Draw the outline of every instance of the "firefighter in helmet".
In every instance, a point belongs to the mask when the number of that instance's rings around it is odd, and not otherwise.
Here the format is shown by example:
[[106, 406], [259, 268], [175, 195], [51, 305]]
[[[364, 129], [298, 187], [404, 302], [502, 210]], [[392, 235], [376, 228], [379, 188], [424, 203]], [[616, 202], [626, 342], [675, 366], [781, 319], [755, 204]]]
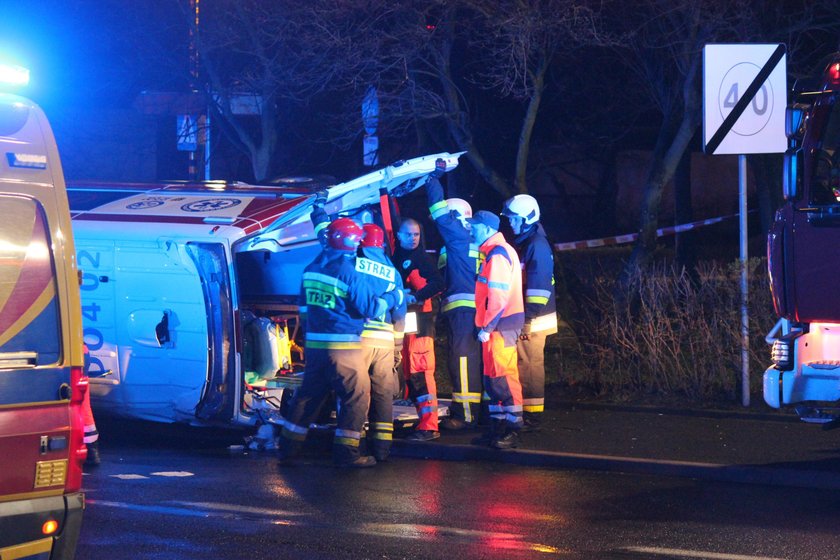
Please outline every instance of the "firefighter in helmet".
[[438, 265], [443, 270], [445, 287], [441, 308], [447, 327], [447, 336], [450, 346], [447, 365], [453, 389], [450, 416], [441, 422], [441, 428], [448, 430], [461, 430], [473, 427], [478, 423], [482, 393], [481, 346], [475, 337], [475, 282], [481, 256], [478, 246], [471, 242], [469, 226], [466, 220], [472, 216], [471, 206], [464, 200], [459, 198], [445, 199], [440, 179], [446, 171], [446, 162], [439, 158], [427, 184], [427, 200], [430, 212], [444, 242]]
[[298, 451], [306, 437], [310, 423], [315, 419], [331, 389], [335, 391], [340, 403], [333, 445], [333, 457], [336, 465], [350, 467], [369, 467], [376, 464], [375, 457], [360, 454], [360, 442], [370, 403], [370, 378], [365, 360], [361, 337], [366, 317], [380, 317], [390, 308], [395, 307], [402, 295], [397, 289], [384, 294], [366, 278], [356, 272], [356, 252], [363, 235], [363, 229], [350, 218], [339, 218], [330, 223], [325, 230], [326, 247], [304, 271], [301, 295], [301, 316], [305, 334], [306, 366], [303, 382], [292, 398], [288, 412], [281, 418], [280, 461], [285, 463]]
[[554, 284], [554, 263], [553, 252], [540, 221], [540, 207], [531, 195], [519, 194], [505, 201], [502, 213], [508, 220], [515, 236], [514, 241], [522, 266], [525, 310], [524, 325], [517, 344], [519, 371], [523, 394], [524, 426], [523, 431], [536, 431], [540, 429], [544, 406], [545, 374], [544, 353], [546, 337], [558, 331]]
[[[399, 386], [394, 376], [395, 346], [398, 340], [401, 345], [406, 311], [405, 298], [400, 297], [394, 308], [389, 309], [383, 317], [366, 318], [362, 335], [362, 346], [365, 353], [365, 360], [369, 365], [371, 388], [371, 402], [369, 416], [368, 446], [377, 461], [385, 461], [389, 457], [393, 433], [393, 400]], [[385, 252], [384, 231], [376, 224], [367, 223], [363, 225], [364, 233], [356, 263], [356, 271], [378, 287], [382, 294], [396, 290], [402, 293], [402, 279]]]

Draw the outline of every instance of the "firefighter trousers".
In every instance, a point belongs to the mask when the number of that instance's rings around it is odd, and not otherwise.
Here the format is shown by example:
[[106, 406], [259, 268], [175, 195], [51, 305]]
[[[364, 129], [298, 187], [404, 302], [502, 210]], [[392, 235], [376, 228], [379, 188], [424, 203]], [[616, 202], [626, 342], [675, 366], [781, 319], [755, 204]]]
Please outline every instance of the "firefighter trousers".
[[365, 354], [365, 360], [369, 365], [371, 392], [370, 408], [368, 417], [369, 423], [369, 431], [367, 441], [370, 450], [377, 460], [385, 460], [389, 456], [393, 435], [393, 398], [395, 390], [394, 384], [395, 380], [393, 373], [394, 361], [394, 348], [389, 344], [386, 348], [363, 346]]
[[450, 408], [450, 417], [474, 424], [478, 419], [482, 393], [481, 343], [475, 337], [475, 308], [459, 307], [445, 312], [450, 349], [447, 362], [452, 388], [452, 402]]
[[415, 405], [419, 419], [416, 429], [438, 431], [437, 398], [436, 382], [434, 375], [436, 367], [434, 349], [434, 339], [430, 336], [418, 336], [414, 334], [409, 334], [405, 336], [403, 361], [404, 373], [407, 381], [408, 397]]
[[281, 453], [287, 456], [295, 452], [306, 437], [310, 423], [317, 418], [332, 389], [338, 399], [337, 427], [334, 439], [334, 456], [344, 461], [351, 461], [360, 455], [359, 449], [362, 432], [369, 410], [371, 381], [363, 349], [334, 349], [306, 348], [306, 368], [301, 386], [295, 392], [283, 422], [281, 445]]
[[523, 424], [523, 407], [522, 388], [519, 380], [516, 342], [518, 338], [518, 331], [495, 331], [490, 334], [490, 339], [482, 345], [485, 390], [489, 398], [489, 411], [491, 419], [509, 430], [519, 430]]
[[522, 386], [523, 410], [526, 418], [541, 415], [544, 411], [545, 377], [545, 371], [544, 352], [546, 340], [545, 334], [540, 332], [530, 334], [526, 340], [517, 340], [518, 365], [520, 381]]

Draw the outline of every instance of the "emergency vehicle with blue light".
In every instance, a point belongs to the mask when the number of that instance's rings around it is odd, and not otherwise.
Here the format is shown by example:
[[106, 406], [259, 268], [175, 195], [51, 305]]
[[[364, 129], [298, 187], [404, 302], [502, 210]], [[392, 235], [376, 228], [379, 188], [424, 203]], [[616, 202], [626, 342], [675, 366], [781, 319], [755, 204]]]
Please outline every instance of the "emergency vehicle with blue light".
[[[82, 402], [87, 381], [83, 374], [83, 351], [78, 278], [65, 183], [53, 132], [42, 110], [28, 98], [0, 92], [0, 275], [0, 477], [0, 559], [73, 559], [79, 536], [85, 500], [81, 492], [82, 466], [88, 452], [83, 441]], [[0, 79], [25, 75], [23, 69], [0, 66]]]
[[802, 420], [836, 426], [840, 417], [840, 298], [833, 285], [840, 274], [840, 260], [836, 257], [840, 244], [840, 54], [832, 56], [819, 79], [798, 80], [794, 86], [793, 99], [787, 110], [785, 126], [790, 148], [785, 152], [783, 185], [784, 203], [777, 212], [768, 239], [768, 264], [774, 307], [780, 319], [766, 338], [772, 346], [773, 365], [764, 372], [763, 392], [766, 403], [772, 407], [793, 406]]
[[[258, 425], [277, 413], [288, 390], [300, 382], [303, 359], [298, 322], [298, 301], [303, 270], [322, 249], [309, 218], [319, 184], [250, 185], [242, 183], [209, 182], [201, 183], [131, 184], [74, 183], [68, 186], [79, 267], [83, 270], [81, 287], [84, 339], [90, 351], [90, 388], [94, 411], [136, 419], [204, 425]], [[390, 228], [391, 198], [403, 196], [424, 184], [438, 157], [446, 160], [448, 169], [456, 168], [460, 154], [439, 153], [402, 161], [328, 189], [327, 211], [331, 217], [350, 216], [360, 223], [375, 222]]]

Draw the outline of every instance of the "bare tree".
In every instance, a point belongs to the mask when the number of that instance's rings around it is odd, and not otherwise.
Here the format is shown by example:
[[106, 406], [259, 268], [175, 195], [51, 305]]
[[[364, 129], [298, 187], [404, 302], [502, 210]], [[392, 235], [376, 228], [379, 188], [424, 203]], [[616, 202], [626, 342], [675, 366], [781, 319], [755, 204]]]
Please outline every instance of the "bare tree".
[[638, 81], [662, 115], [662, 119], [645, 186], [640, 219], [640, 235], [624, 272], [624, 278], [630, 277], [635, 269], [646, 267], [656, 245], [656, 232], [662, 193], [666, 184], [671, 180], [680, 161], [700, 123], [701, 113], [701, 77], [702, 51], [705, 44], [716, 42], [749, 42], [789, 39], [794, 46], [800, 32], [814, 23], [812, 10], [804, 3], [801, 10], [782, 7], [773, 1], [683, 0], [644, 0], [633, 4], [632, 9], [614, 12], [621, 19], [610, 24], [625, 29], [627, 40], [619, 52], [624, 55], [627, 66], [638, 70]]

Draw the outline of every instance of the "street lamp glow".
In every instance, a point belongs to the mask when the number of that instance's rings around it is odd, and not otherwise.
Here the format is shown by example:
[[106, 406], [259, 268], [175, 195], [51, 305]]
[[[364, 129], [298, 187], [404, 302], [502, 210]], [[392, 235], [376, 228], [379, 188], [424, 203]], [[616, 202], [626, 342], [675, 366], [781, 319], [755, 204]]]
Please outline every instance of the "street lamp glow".
[[27, 85], [29, 82], [29, 70], [23, 67], [14, 65], [0, 64], [0, 84], [23, 86]]

